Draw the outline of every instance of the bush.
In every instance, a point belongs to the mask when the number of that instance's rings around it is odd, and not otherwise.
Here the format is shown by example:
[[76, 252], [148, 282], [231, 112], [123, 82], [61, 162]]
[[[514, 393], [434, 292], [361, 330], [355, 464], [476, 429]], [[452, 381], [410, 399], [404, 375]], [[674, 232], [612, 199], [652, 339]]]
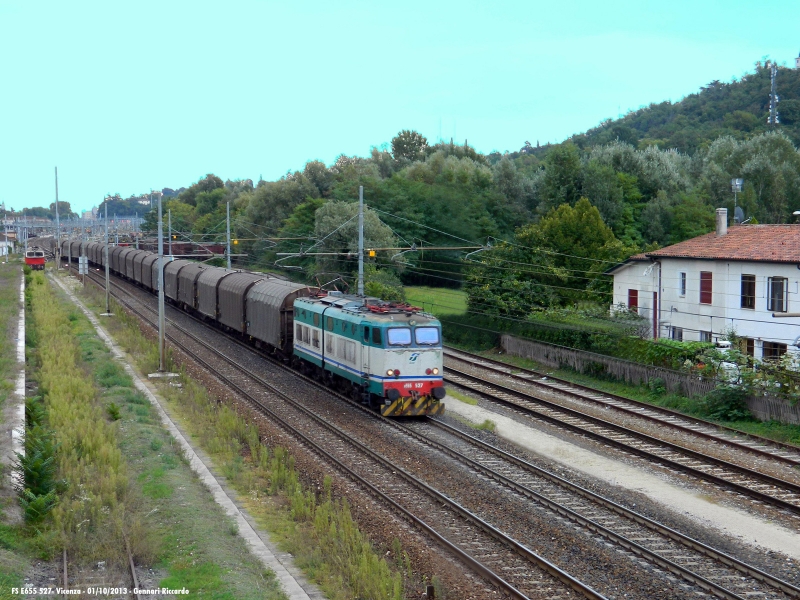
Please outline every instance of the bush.
[[47, 413], [41, 398], [37, 396], [26, 401], [26, 418], [25, 451], [24, 455], [17, 453], [17, 469], [20, 473], [22, 484], [18, 492], [26, 521], [30, 523], [38, 522], [56, 506], [58, 489], [56, 455], [57, 446], [53, 433], [45, 424]]
[[648, 381], [647, 385], [651, 395], [656, 397], [662, 396], [667, 392], [664, 380], [660, 378], [653, 378]]
[[470, 314], [466, 315], [453, 315], [441, 319], [445, 341], [471, 349], [484, 350], [499, 346], [501, 334], [506, 333], [522, 338], [592, 352], [645, 364], [673, 369], [681, 369], [687, 360], [694, 364], [699, 356], [713, 346], [704, 342], [678, 342], [671, 340], [651, 340], [632, 335], [622, 335], [570, 324], [502, 319]]
[[747, 406], [746, 401], [747, 396], [746, 392], [742, 387], [738, 386], [721, 385], [705, 397], [701, 403], [701, 408], [703, 412], [708, 418], [725, 421], [742, 421], [752, 420], [753, 417]]

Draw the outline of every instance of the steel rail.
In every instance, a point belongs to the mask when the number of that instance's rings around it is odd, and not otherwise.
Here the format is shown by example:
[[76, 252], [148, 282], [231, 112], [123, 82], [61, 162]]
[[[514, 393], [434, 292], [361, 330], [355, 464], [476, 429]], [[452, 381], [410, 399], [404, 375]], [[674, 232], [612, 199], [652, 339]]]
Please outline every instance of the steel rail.
[[[553, 391], [585, 401], [598, 403], [632, 415], [659, 423], [702, 438], [735, 446], [749, 452], [800, 467], [800, 458], [787, 457], [758, 448], [746, 445], [735, 439], [717, 436], [645, 414], [633, 409], [606, 402], [601, 399], [586, 396], [569, 389], [565, 389], [541, 380], [532, 379], [533, 376], [543, 377], [550, 381], [588, 393], [600, 395], [621, 403], [634, 406], [641, 410], [647, 410], [693, 423], [697, 425], [716, 429], [742, 436], [775, 448], [800, 453], [800, 447], [790, 444], [777, 441], [684, 414], [671, 409], [650, 404], [573, 382], [531, 369], [526, 369], [494, 359], [477, 355], [445, 345], [444, 356], [464, 362], [472, 362], [475, 366], [487, 369], [527, 384]], [[527, 376], [481, 365], [476, 362], [484, 362], [505, 369], [516, 369], [531, 376]], [[456, 356], [461, 354], [468, 358]]]
[[[443, 422], [436, 418], [428, 420], [430, 424], [466, 441], [478, 447], [584, 498], [600, 505], [619, 515], [646, 527], [666, 537], [740, 572], [783, 591], [791, 596], [800, 598], [800, 588], [705, 544], [656, 521], [644, 516], [600, 495], [537, 466]], [[602, 524], [597, 527], [603, 528]]]
[[[345, 432], [319, 417], [262, 378], [250, 372], [220, 351], [172, 321], [172, 325], [182, 333], [221, 358], [290, 404], [296, 409], [358, 449], [376, 462], [400, 475], [404, 480], [425, 492], [439, 503], [447, 506], [462, 517], [569, 587], [590, 599], [605, 600], [603, 596], [490, 524], [420, 480], [351, 437]], [[443, 537], [426, 523], [404, 508], [290, 424], [234, 381], [220, 372], [210, 363], [194, 354], [192, 358], [219, 378], [260, 410], [266, 413], [292, 435], [333, 463], [338, 468], [364, 486], [380, 500], [389, 503], [425, 532], [442, 543], [475, 570], [516, 598], [525, 599], [525, 595], [487, 567]], [[151, 326], [156, 326], [126, 300], [114, 294], [117, 299]], [[167, 334], [167, 338], [180, 349], [181, 344], [173, 335]], [[118, 284], [113, 284], [122, 290]]]
[[[718, 597], [733, 600], [741, 600], [741, 596], [636, 543], [552, 500], [525, 486], [520, 484], [456, 451], [400, 424], [366, 409], [343, 394], [332, 392], [350, 404], [388, 424], [420, 442], [450, 456], [523, 496], [536, 501], [558, 514], [596, 533], [647, 560]], [[456, 429], [436, 419], [429, 419], [431, 424], [507, 461], [618, 514], [687, 547], [793, 597], [800, 597], [800, 589], [763, 571], [628, 509], [603, 497]], [[227, 338], [258, 356], [269, 360], [285, 370], [286, 366], [228, 334], [223, 333]], [[299, 374], [304, 379], [327, 392], [332, 391], [309, 377]], [[185, 334], [195, 339], [194, 335], [175, 325]]]
[[[632, 438], [636, 438], [650, 445], [663, 448], [705, 463], [710, 463], [716, 467], [759, 480], [769, 485], [800, 495], [800, 486], [747, 468], [676, 445], [581, 412], [481, 378], [450, 367], [445, 371], [444, 380], [478, 393], [494, 402], [519, 410], [536, 418], [630, 453], [684, 472], [724, 487], [732, 488], [742, 494], [800, 515], [800, 506], [670, 459], [592, 431], [512, 401], [496, 396], [497, 392], [518, 398], [525, 402], [542, 405], [549, 409]], [[495, 394], [469, 386], [471, 382], [496, 390]], [[455, 377], [466, 379], [467, 383], [457, 381]]]

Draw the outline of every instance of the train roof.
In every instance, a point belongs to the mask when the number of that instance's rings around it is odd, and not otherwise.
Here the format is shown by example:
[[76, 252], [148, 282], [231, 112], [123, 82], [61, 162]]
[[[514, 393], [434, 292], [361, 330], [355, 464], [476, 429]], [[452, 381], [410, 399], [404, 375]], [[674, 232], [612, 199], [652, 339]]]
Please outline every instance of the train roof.
[[344, 294], [340, 292], [328, 292], [328, 294], [297, 298], [295, 302], [311, 304], [308, 308], [315, 312], [320, 312], [329, 307], [334, 307], [349, 315], [362, 319], [367, 319], [374, 322], [396, 323], [409, 320], [414, 318], [418, 324], [430, 321], [438, 321], [434, 315], [424, 312], [421, 308], [402, 303], [387, 302], [376, 298]]

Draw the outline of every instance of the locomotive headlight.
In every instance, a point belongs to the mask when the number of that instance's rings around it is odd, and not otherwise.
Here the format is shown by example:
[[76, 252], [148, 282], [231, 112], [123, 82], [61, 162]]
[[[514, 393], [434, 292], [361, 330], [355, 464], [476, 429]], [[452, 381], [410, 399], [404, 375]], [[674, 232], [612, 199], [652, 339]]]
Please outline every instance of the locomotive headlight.
[[433, 368], [433, 373], [434, 375], [438, 375], [439, 373], [439, 369], [437, 368]]
[[392, 376], [394, 375], [394, 371], [391, 369], [390, 369], [386, 371], [387, 376]]

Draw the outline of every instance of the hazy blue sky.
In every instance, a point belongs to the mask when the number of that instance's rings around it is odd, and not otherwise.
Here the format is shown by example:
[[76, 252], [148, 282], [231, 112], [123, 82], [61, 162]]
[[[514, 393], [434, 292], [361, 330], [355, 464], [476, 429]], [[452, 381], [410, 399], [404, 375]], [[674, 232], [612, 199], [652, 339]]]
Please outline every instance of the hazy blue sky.
[[402, 128], [414, 128], [434, 141], [440, 136], [468, 142], [482, 152], [519, 149], [526, 141], [555, 142], [626, 110], [668, 99], [676, 100], [714, 79], [729, 81], [749, 70], [763, 55], [793, 65], [800, 48], [800, 1], [779, 0], [764, 4], [748, 1], [503, 1], [308, 2], [160, 0], [69, 2], [0, 0], [0, 108], [0, 200], [13, 207], [47, 205], [54, 200], [53, 167], [59, 167], [60, 198], [83, 210], [100, 203], [106, 193], [136, 194], [155, 188], [187, 186], [211, 171], [224, 179], [275, 179], [315, 158], [331, 164], [339, 153], [366, 156], [371, 147], [387, 143]]

